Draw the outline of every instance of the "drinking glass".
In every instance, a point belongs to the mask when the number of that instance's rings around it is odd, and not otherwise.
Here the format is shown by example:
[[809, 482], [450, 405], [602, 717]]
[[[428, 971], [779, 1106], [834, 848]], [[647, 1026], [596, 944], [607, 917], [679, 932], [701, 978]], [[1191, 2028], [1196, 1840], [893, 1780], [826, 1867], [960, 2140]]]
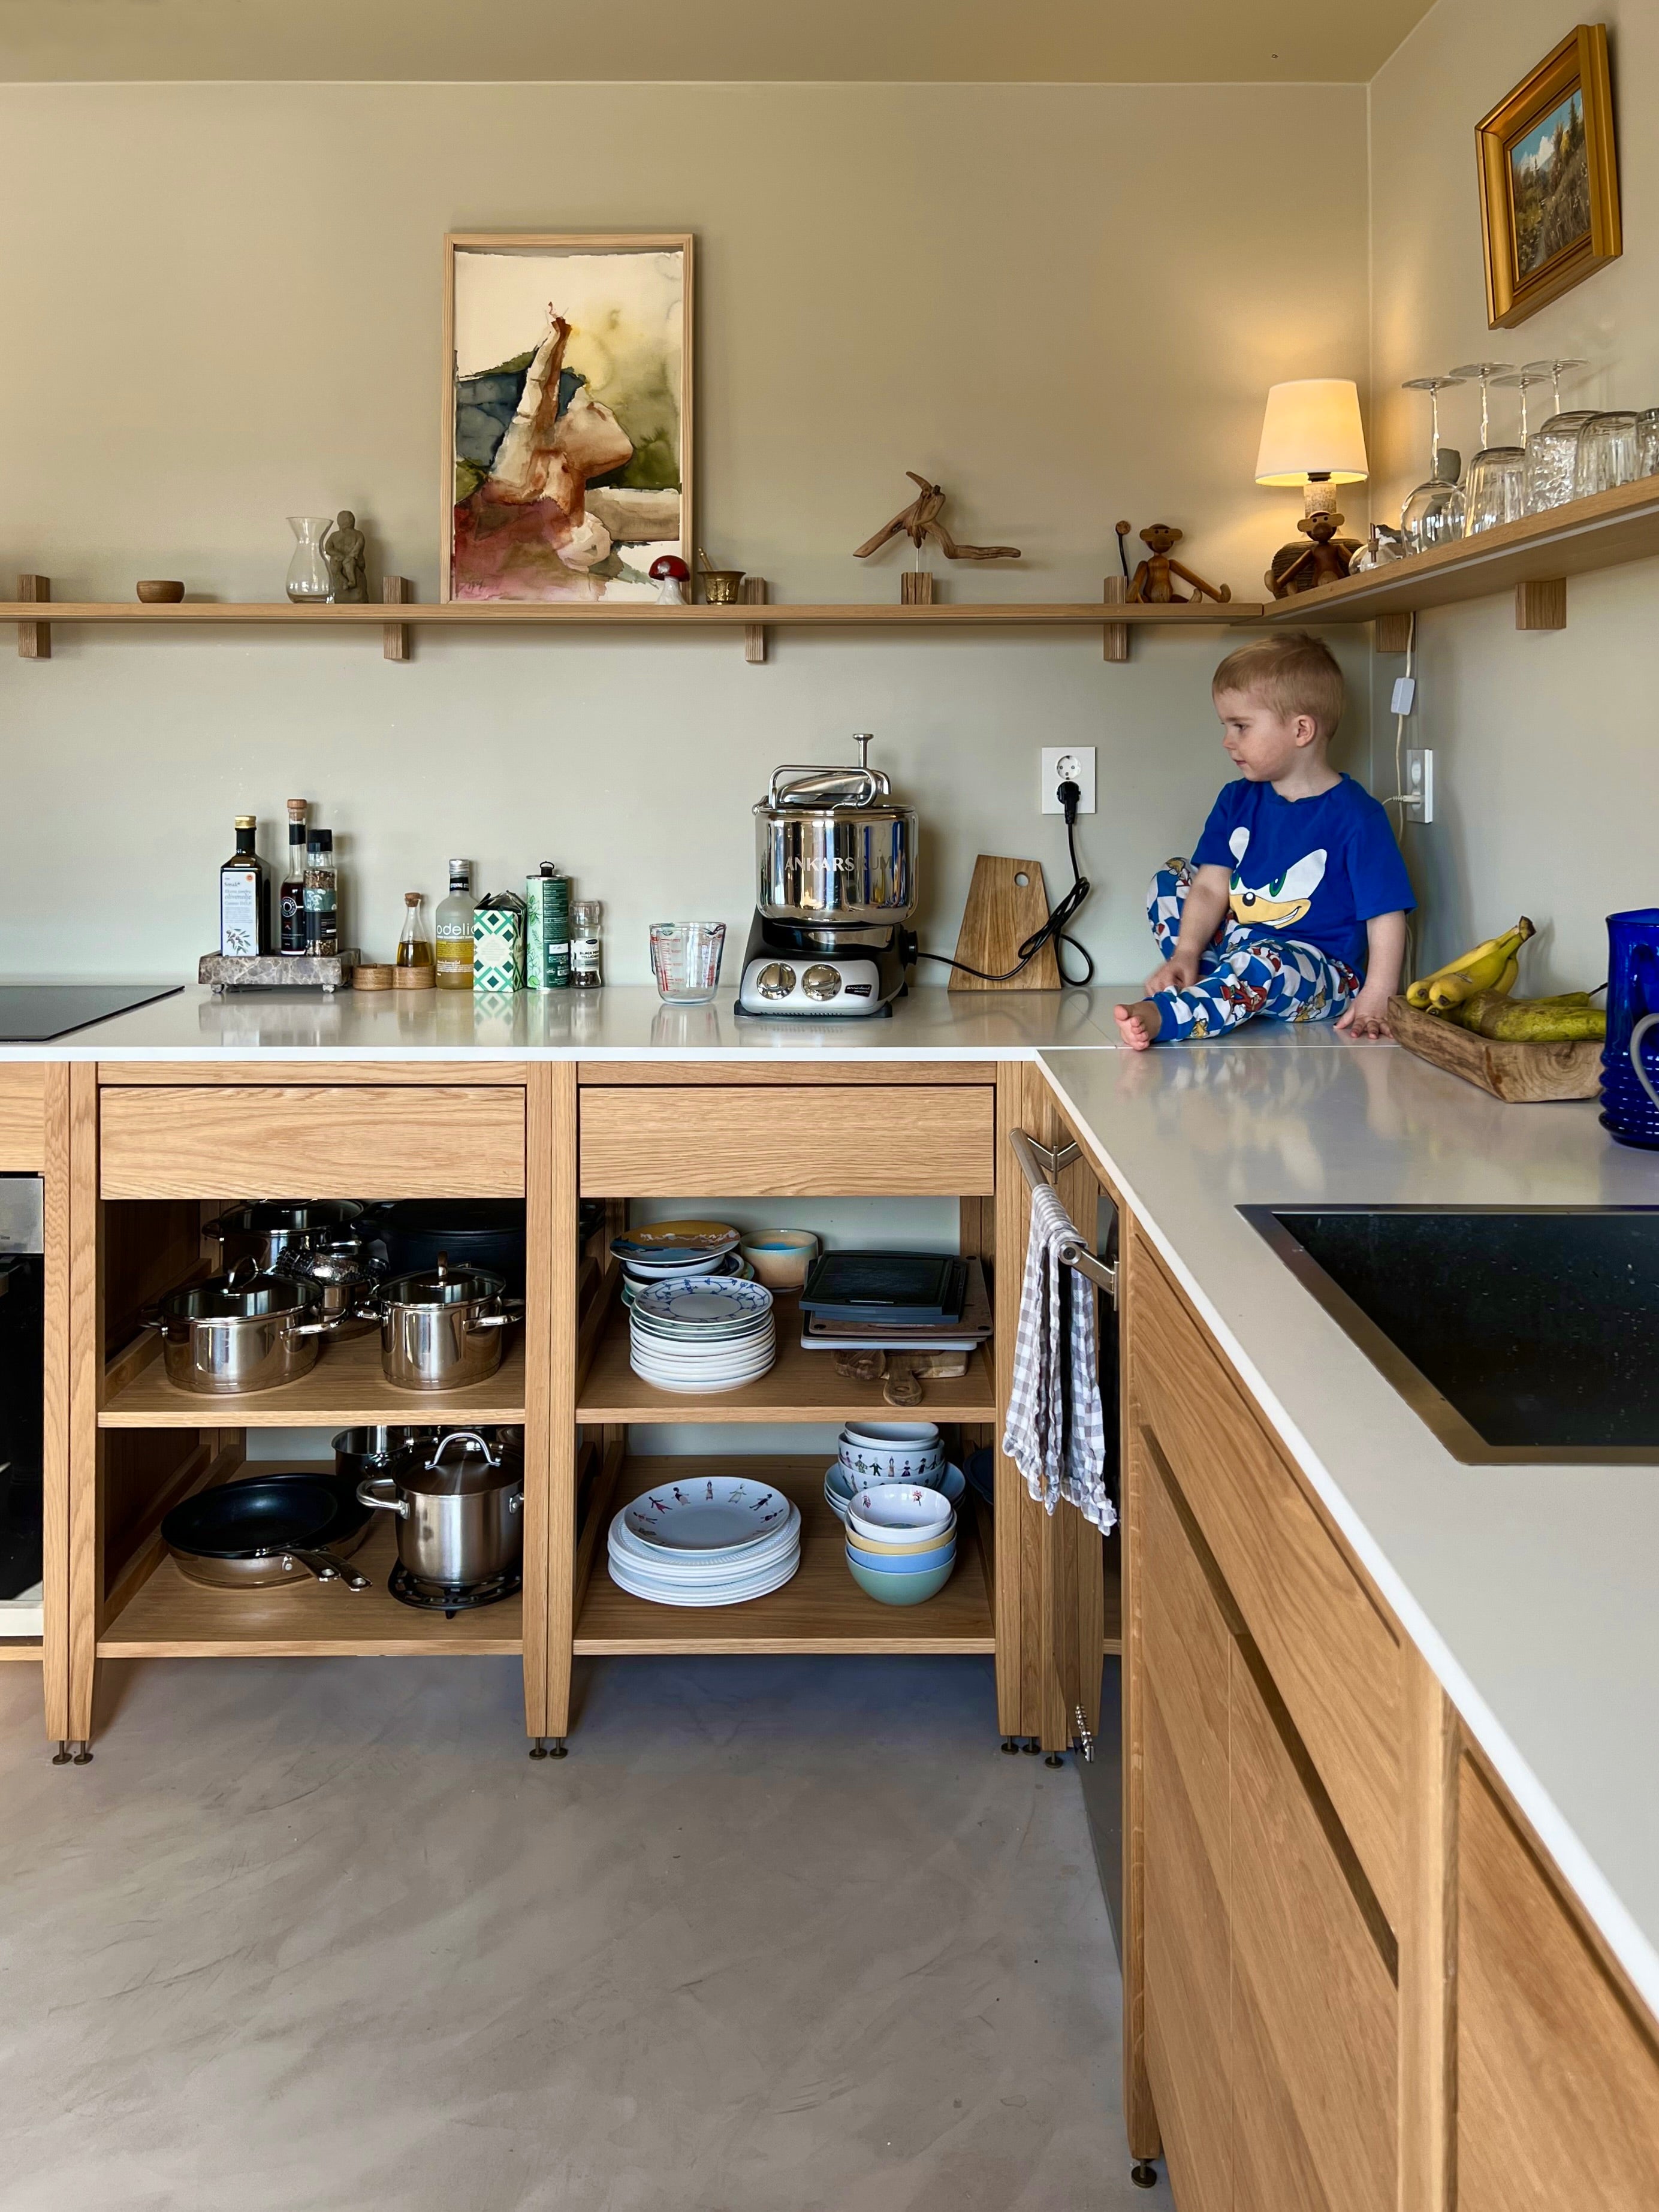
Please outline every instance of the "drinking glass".
[[1638, 418], [1638, 475], [1646, 477], [1659, 474], [1659, 407], [1642, 410]]
[[1573, 497], [1579, 434], [1584, 425], [1593, 419], [1594, 410], [1578, 410], [1555, 413], [1528, 439], [1525, 474], [1526, 512], [1536, 514], [1566, 502]]
[[650, 926], [651, 961], [660, 998], [666, 1002], [684, 1004], [703, 1002], [714, 998], [718, 984], [726, 926], [717, 922], [679, 921]]
[[1622, 410], [1594, 413], [1578, 434], [1572, 496], [1581, 499], [1634, 481], [1638, 472], [1638, 417], [1634, 410]]
[[1401, 512], [1401, 529], [1407, 550], [1414, 554], [1462, 536], [1465, 501], [1455, 483], [1461, 469], [1461, 454], [1441, 447], [1437, 392], [1459, 380], [1455, 376], [1426, 376], [1407, 380], [1402, 389], [1427, 391], [1431, 396], [1431, 428], [1430, 477], [1410, 494]]
[[1520, 446], [1486, 447], [1471, 462], [1465, 498], [1464, 535], [1468, 536], [1522, 518], [1525, 513], [1525, 453]]

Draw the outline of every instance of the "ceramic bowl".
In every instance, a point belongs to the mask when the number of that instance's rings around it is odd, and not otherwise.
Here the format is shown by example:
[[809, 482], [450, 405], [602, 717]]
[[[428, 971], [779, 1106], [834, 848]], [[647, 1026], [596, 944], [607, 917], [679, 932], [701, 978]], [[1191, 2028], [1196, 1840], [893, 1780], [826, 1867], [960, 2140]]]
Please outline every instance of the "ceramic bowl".
[[774, 1291], [793, 1291], [800, 1290], [819, 1249], [819, 1239], [813, 1232], [787, 1229], [763, 1229], [745, 1238], [738, 1249], [742, 1257], [753, 1269], [756, 1279]]
[[848, 1559], [849, 1571], [860, 1589], [878, 1602], [896, 1606], [909, 1606], [924, 1602], [938, 1595], [947, 1583], [954, 1569], [954, 1560], [927, 1572], [906, 1575], [879, 1572]]
[[931, 1572], [954, 1561], [957, 1548], [954, 1537], [947, 1543], [907, 1557], [870, 1553], [849, 1538], [844, 1550], [849, 1564], [884, 1574], [913, 1574]]
[[863, 1534], [887, 1540], [907, 1534], [913, 1537], [941, 1531], [955, 1520], [954, 1509], [940, 1492], [914, 1484], [892, 1483], [856, 1492], [849, 1503], [849, 1525]]
[[956, 1545], [958, 1531], [954, 1517], [937, 1531], [918, 1532], [912, 1537], [884, 1537], [868, 1534], [866, 1531], [845, 1523], [847, 1540], [878, 1559], [913, 1559], [927, 1552]]
[[945, 1444], [933, 1424], [921, 1424], [843, 1429], [838, 1443], [838, 1458], [855, 1484], [867, 1485], [892, 1481], [933, 1482], [945, 1463]]
[[940, 1431], [935, 1423], [899, 1424], [848, 1423], [842, 1431], [842, 1439], [864, 1447], [875, 1449], [891, 1448], [919, 1450], [940, 1444]]
[[136, 586], [137, 596], [141, 603], [148, 605], [180, 603], [185, 597], [185, 586], [182, 581], [173, 580], [142, 580]]

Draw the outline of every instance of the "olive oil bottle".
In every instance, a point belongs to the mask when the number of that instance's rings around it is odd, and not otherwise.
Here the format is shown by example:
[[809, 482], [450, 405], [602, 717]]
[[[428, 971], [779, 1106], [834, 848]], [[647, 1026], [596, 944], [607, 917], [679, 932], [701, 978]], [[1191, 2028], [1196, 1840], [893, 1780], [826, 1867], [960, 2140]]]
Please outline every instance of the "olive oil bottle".
[[269, 873], [254, 849], [258, 822], [253, 815], [235, 817], [235, 851], [222, 866], [220, 875], [220, 951], [222, 955], [252, 957], [268, 953], [270, 949], [270, 890]]
[[452, 858], [449, 863], [449, 895], [437, 905], [435, 915], [436, 986], [441, 988], [471, 991], [474, 981], [473, 915], [474, 908], [471, 861]]

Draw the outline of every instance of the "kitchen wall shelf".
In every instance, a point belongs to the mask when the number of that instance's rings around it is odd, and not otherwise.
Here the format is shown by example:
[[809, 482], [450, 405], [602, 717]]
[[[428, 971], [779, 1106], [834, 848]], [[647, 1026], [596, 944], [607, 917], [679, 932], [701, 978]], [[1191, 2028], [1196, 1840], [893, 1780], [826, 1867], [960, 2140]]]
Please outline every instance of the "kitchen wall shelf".
[[42, 1638], [0, 1638], [0, 1664], [8, 1662], [40, 1662], [43, 1656]]
[[1398, 626], [1389, 637], [1378, 636], [1379, 650], [1405, 650], [1405, 618], [1414, 613], [1516, 590], [1517, 629], [1561, 629], [1565, 621], [1565, 578], [1659, 555], [1659, 477], [1646, 479], [1568, 504], [1272, 605], [1261, 617], [1269, 624], [1309, 625], [1396, 618]]
[[[522, 1599], [519, 1594], [453, 1617], [409, 1607], [391, 1595], [385, 1584], [397, 1556], [395, 1531], [387, 1516], [377, 1516], [377, 1524], [349, 1563], [368, 1576], [374, 1587], [357, 1593], [306, 1578], [291, 1585], [258, 1590], [211, 1590], [187, 1581], [172, 1557], [164, 1557], [99, 1636], [95, 1651], [99, 1658], [462, 1656], [516, 1656], [522, 1651]], [[317, 1463], [260, 1462], [234, 1473], [313, 1472]]]
[[[100, 1428], [278, 1427], [414, 1422], [521, 1424], [525, 1421], [526, 1363], [522, 1330], [512, 1331], [501, 1365], [493, 1377], [439, 1394], [397, 1390], [385, 1380], [377, 1334], [330, 1346], [310, 1372], [276, 1388], [244, 1395], [208, 1396], [181, 1390], [167, 1380], [161, 1358], [155, 1358], [112, 1390], [97, 1418]], [[131, 1362], [112, 1362], [112, 1372], [121, 1372]]]
[[[612, 1309], [578, 1400], [575, 1419], [583, 1425], [710, 1422], [841, 1422], [862, 1416], [887, 1420], [902, 1417], [884, 1401], [881, 1382], [860, 1383], [836, 1375], [833, 1353], [806, 1351], [799, 1342], [799, 1311], [796, 1299], [781, 1297], [776, 1303], [777, 1358], [772, 1368], [757, 1381], [723, 1392], [680, 1395], [661, 1391], [635, 1373], [629, 1364], [629, 1333], [626, 1311], [619, 1304]], [[982, 1350], [974, 1351], [963, 1378], [930, 1382], [915, 1418], [938, 1422], [986, 1423], [996, 1419], [994, 1379]]]
[[[767, 1597], [729, 1607], [671, 1608], [632, 1597], [610, 1580], [600, 1539], [576, 1622], [574, 1647], [577, 1656], [988, 1654], [995, 1650], [995, 1628], [976, 1511], [962, 1515], [956, 1572], [938, 1597], [915, 1607], [890, 1607], [870, 1598], [854, 1583], [844, 1557], [844, 1531], [823, 1498], [824, 1460], [819, 1457], [744, 1458], [744, 1470], [784, 1490], [800, 1508], [803, 1520], [801, 1566], [788, 1585]], [[731, 1470], [730, 1459], [674, 1457], [625, 1459], [617, 1494], [631, 1498], [658, 1483]]]

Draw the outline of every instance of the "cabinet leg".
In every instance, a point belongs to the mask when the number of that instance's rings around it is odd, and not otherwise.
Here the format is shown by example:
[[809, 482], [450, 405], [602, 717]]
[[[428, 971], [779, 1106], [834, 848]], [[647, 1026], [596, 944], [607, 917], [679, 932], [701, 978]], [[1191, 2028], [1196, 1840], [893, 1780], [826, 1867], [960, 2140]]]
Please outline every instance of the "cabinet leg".
[[1042, 1751], [1040, 1738], [1033, 1736], [1026, 1740], [1022, 1746], [1023, 1752], [1030, 1755], [1036, 1755]]
[[568, 1747], [562, 1737], [556, 1737], [550, 1740], [549, 1747], [548, 1756], [556, 1759], [562, 1759], [568, 1755]]
[[70, 1763], [70, 1754], [67, 1741], [59, 1740], [56, 1752], [52, 1756], [52, 1764], [60, 1766]]
[[1012, 1755], [1018, 1754], [1020, 1747], [1018, 1742], [1011, 1736], [1002, 1741], [1000, 1749], [1003, 1753]]
[[532, 1740], [527, 1756], [533, 1760], [544, 1760], [548, 1755], [544, 1738], [538, 1736]]
[[82, 1740], [76, 1743], [73, 1753], [72, 1763], [78, 1766], [82, 1766], [92, 1762], [93, 1756], [87, 1741]]
[[1058, 1752], [1051, 1752], [1045, 1756], [1045, 1765], [1051, 1768], [1062, 1768], [1065, 1764], [1064, 1755]]
[[1130, 2178], [1134, 2185], [1142, 2189], [1149, 2190], [1156, 2185], [1158, 2177], [1155, 2166], [1146, 2160], [1137, 2160], [1130, 2168]]

